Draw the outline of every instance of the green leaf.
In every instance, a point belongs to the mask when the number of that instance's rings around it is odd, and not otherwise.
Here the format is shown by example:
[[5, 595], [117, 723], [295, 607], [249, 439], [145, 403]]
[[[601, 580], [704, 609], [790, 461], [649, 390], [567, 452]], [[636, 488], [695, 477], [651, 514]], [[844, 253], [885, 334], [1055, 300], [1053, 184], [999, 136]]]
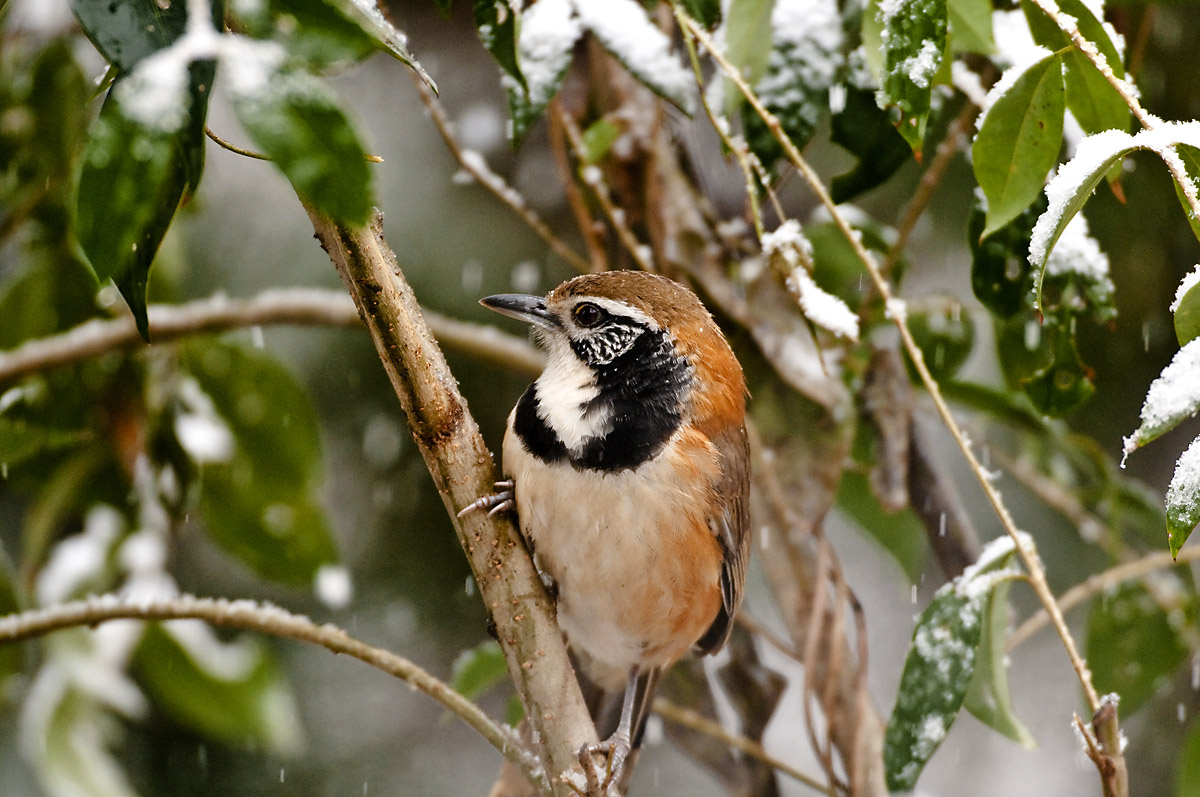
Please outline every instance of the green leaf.
[[1108, 591], [1093, 603], [1088, 620], [1085, 655], [1097, 689], [1102, 693], [1115, 692], [1120, 695], [1122, 716], [1128, 718], [1166, 684], [1188, 657], [1189, 649], [1182, 635], [1195, 619], [1195, 594], [1177, 577], [1168, 571], [1157, 572], [1152, 583], [1128, 582]]
[[952, 51], [956, 53], [975, 53], [985, 55], [991, 54], [995, 48], [992, 26], [992, 6], [990, 0], [947, 0], [947, 6], [949, 33]]
[[598, 163], [607, 155], [613, 143], [618, 139], [622, 132], [621, 127], [605, 118], [601, 118], [589, 126], [583, 133], [583, 139], [585, 154], [585, 162], [592, 164]]
[[[105, 58], [123, 73], [128, 73], [144, 58], [167, 46], [183, 34], [186, 24], [186, 3], [163, 4], [146, 0], [129, 0], [118, 2], [111, 0], [71, 0], [72, 9], [85, 33]], [[219, 23], [218, 4], [214, 4], [214, 24]]]
[[1061, 56], [1051, 54], [1030, 65], [1009, 89], [1000, 96], [986, 113], [972, 147], [972, 161], [976, 178], [987, 199], [987, 222], [981, 236], [985, 238], [1005, 226], [1029, 207], [1041, 194], [1046, 175], [1057, 161], [1062, 140], [1064, 107], [1064, 95]]
[[983, 632], [976, 658], [976, 669], [964, 701], [964, 707], [983, 723], [1015, 742], [1028, 749], [1036, 748], [1036, 739], [1013, 713], [1010, 697], [1004, 641], [1009, 627], [1009, 609], [1007, 597], [1011, 582], [1006, 582], [997, 586], [987, 598], [983, 616]]
[[99, 313], [95, 302], [96, 284], [94, 275], [85, 263], [67, 253], [47, 253], [42, 257], [31, 258], [32, 262], [26, 271], [6, 286], [0, 297], [0, 317], [5, 321], [0, 326], [0, 350], [14, 348], [23, 341], [43, 337], [67, 329]]
[[1196, 797], [1200, 792], [1200, 720], [1192, 720], [1177, 755], [1175, 773], [1175, 797]]
[[972, 353], [975, 340], [974, 322], [968, 312], [956, 297], [948, 293], [940, 293], [923, 297], [909, 305], [908, 327], [916, 342], [932, 375], [939, 381], [953, 376]]
[[1125, 438], [1124, 451], [1126, 455], [1174, 428], [1200, 410], [1200, 386], [1195, 383], [1195, 374], [1200, 372], [1200, 340], [1191, 340], [1177, 351], [1170, 362], [1150, 385], [1141, 410], [1139, 426], [1131, 436]]
[[[721, 22], [721, 5], [720, 0], [682, 0], [682, 5], [690, 16], [698, 21], [705, 27], [711, 30]], [[739, 0], [734, 0], [731, 5], [739, 5]]]
[[[1173, 321], [1178, 343], [1182, 346], [1200, 336], [1200, 280], [1190, 274], [1181, 286], [1172, 305]], [[1193, 271], [1196, 276], [1200, 275]]]
[[1051, 329], [1050, 337], [1053, 341], [1053, 363], [1043, 372], [1023, 381], [1022, 387], [1038, 410], [1051, 417], [1062, 417], [1080, 406], [1092, 396], [1096, 389], [1089, 370], [1080, 359], [1073, 336], [1067, 329]]
[[837, 203], [848, 202], [862, 193], [883, 183], [912, 158], [912, 149], [889, 120], [886, 111], [878, 107], [874, 91], [847, 85], [845, 91], [845, 102], [841, 110], [832, 116], [831, 140], [855, 155], [858, 161], [850, 171], [833, 178], [831, 185], [832, 199]]
[[[1129, 125], [1130, 111], [1120, 96], [1087, 58], [1077, 50], [1064, 32], [1030, 0], [1023, 0], [1021, 4], [1035, 41], [1050, 50], [1063, 53], [1065, 69], [1066, 104], [1085, 132], [1090, 134], [1112, 129], [1126, 131]], [[1082, 35], [1095, 44], [1116, 76], [1122, 79], [1125, 75], [1121, 56], [1104, 27], [1083, 0], [1065, 0], [1057, 5], [1062, 13], [1074, 17]]]
[[[1200, 148], [1185, 144], [1181, 144], [1176, 146], [1176, 152], [1184, 164], [1188, 176], [1196, 185], [1200, 185]], [[1200, 218], [1194, 215], [1183, 191], [1177, 182], [1172, 181], [1178, 199], [1195, 237], [1200, 241]]]
[[1002, 538], [985, 549], [978, 562], [953, 581], [940, 589], [918, 620], [902, 674], [896, 702], [887, 726], [884, 743], [884, 761], [887, 784], [890, 791], [911, 791], [925, 765], [947, 734], [962, 705], [976, 669], [977, 651], [982, 640], [987, 599], [998, 586], [1018, 576], [1017, 570], [1009, 568], [1016, 551], [1008, 538]]
[[493, 686], [508, 679], [508, 671], [506, 659], [497, 642], [488, 639], [474, 648], [461, 652], [453, 662], [451, 684], [453, 689], [469, 699], [474, 700]]
[[881, 37], [885, 59], [880, 96], [897, 111], [897, 128], [914, 152], [919, 152], [923, 142], [926, 123], [931, 105], [933, 81], [941, 66], [946, 47], [948, 22], [946, 0], [901, 0], [896, 3], [880, 5], [878, 18], [881, 25]]
[[290, 688], [265, 644], [245, 634], [228, 643], [218, 639], [208, 626], [198, 621], [173, 621], [167, 624], [149, 623], [132, 661], [139, 680], [156, 705], [176, 722], [211, 739], [238, 747], [249, 745], [279, 755], [295, 754], [301, 749], [298, 708]]
[[863, 473], [848, 469], [843, 474], [838, 489], [836, 503], [840, 510], [850, 517], [892, 556], [907, 578], [914, 581], [920, 578], [927, 558], [928, 549], [925, 527], [910, 507], [891, 513], [885, 511], [871, 489], [868, 477]]
[[6, 471], [24, 461], [44, 452], [68, 448], [86, 440], [90, 437], [90, 433], [84, 430], [48, 428], [29, 423], [22, 419], [11, 419], [0, 415], [0, 463]]
[[[324, 0], [331, 6], [339, 11], [341, 15], [354, 22], [384, 51], [414, 70], [426, 85], [436, 93], [437, 86], [424, 69], [411, 54], [407, 48], [407, 36], [393, 25], [380, 9], [375, 0]], [[286, 2], [296, 2], [296, 0], [286, 0]]]
[[231, 91], [235, 113], [260, 150], [271, 157], [290, 182], [301, 200], [340, 223], [361, 226], [367, 224], [372, 205], [371, 176], [365, 154], [354, 129], [330, 88], [314, 75], [285, 65], [277, 52], [265, 44], [248, 42], [225, 64], [233, 73], [261, 74], [262, 79], [239, 81], [235, 76]]
[[473, 9], [474, 21], [480, 41], [504, 71], [524, 89], [528, 89], [518, 61], [518, 16], [506, 0], [474, 0]]
[[570, 0], [542, 0], [523, 13], [520, 23], [517, 44], [517, 58], [523, 83], [509, 76], [503, 82], [506, 90], [512, 123], [512, 143], [519, 144], [558, 90], [571, 64], [575, 43], [583, 33]]
[[320, 453], [316, 419], [307, 395], [280, 364], [265, 356], [222, 343], [189, 343], [182, 360], [233, 437], [235, 449], [228, 461], [210, 461], [203, 465], [201, 480], [201, 502], [210, 536], [219, 545], [266, 578], [303, 586], [312, 586], [320, 566], [336, 562], [336, 551], [325, 515], [312, 497], [319, 479]]
[[[1200, 521], [1200, 438], [1197, 438], [1179, 458], [1166, 495], [1166, 512], [1169, 549], [1173, 557], [1177, 555], [1195, 527]], [[1127, 437], [1126, 446], [1128, 451], [1129, 440]]]
[[[771, 50], [763, 44], [772, 40], [771, 19], [776, 0], [731, 0], [725, 20], [725, 56], [751, 86], [755, 85], [766, 71]], [[726, 78], [725, 89], [725, 114], [733, 118], [744, 100], [742, 94]]]
[[1025, 306], [1030, 297], [1031, 267], [1028, 261], [1028, 249], [1033, 226], [1046, 207], [1044, 195], [1040, 194], [1034, 203], [1003, 227], [987, 237], [983, 236], [986, 218], [982, 200], [978, 195], [968, 218], [968, 241], [972, 254], [971, 284], [974, 295], [992, 313], [1002, 319], [1011, 318]]

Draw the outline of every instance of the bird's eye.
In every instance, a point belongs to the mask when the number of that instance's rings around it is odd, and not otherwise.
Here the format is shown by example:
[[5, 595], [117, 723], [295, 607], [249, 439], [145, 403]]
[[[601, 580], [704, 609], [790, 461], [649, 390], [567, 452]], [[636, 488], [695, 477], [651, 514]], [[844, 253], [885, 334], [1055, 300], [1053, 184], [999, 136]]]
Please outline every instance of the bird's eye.
[[585, 302], [576, 306], [573, 312], [574, 318], [577, 324], [582, 327], [587, 328], [594, 327], [603, 320], [605, 313], [601, 308], [594, 304]]

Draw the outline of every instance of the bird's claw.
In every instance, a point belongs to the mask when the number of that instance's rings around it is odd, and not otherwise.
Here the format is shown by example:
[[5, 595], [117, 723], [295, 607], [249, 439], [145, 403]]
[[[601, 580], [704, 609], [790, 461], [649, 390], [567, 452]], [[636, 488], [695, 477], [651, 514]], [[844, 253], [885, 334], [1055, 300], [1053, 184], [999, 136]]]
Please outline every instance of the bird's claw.
[[463, 508], [457, 516], [461, 518], [475, 511], [486, 510], [489, 517], [506, 510], [512, 509], [515, 504], [514, 482], [510, 480], [494, 482], [494, 486], [500, 491], [482, 497]]
[[[608, 795], [617, 793], [613, 787], [621, 781], [626, 761], [631, 753], [632, 747], [631, 740], [618, 732], [608, 739], [595, 745], [584, 744], [579, 751], [578, 757], [584, 771], [589, 795], [597, 794]], [[597, 768], [594, 757], [598, 754], [604, 755], [606, 759], [604, 779], [601, 783], [597, 776]]]

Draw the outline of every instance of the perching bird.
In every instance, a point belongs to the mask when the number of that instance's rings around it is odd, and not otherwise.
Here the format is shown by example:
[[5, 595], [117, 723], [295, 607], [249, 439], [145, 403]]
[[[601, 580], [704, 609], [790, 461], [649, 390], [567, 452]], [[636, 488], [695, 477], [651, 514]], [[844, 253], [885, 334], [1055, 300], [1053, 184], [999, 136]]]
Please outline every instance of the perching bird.
[[507, 490], [477, 501], [465, 510], [516, 508], [520, 529], [541, 570], [556, 586], [558, 620], [576, 660], [589, 680], [607, 691], [625, 690], [619, 726], [601, 748], [609, 752], [610, 780], [619, 779], [624, 760], [639, 742], [656, 677], [692, 649], [713, 654], [725, 643], [741, 600], [749, 551], [748, 496], [749, 456], [744, 420], [746, 391], [743, 373], [724, 336], [694, 293], [669, 279], [641, 272], [620, 271], [580, 276], [563, 283], [545, 297], [510, 294], [482, 298], [484, 307], [530, 323], [549, 356], [543, 373], [523, 394], [509, 417], [502, 451]]

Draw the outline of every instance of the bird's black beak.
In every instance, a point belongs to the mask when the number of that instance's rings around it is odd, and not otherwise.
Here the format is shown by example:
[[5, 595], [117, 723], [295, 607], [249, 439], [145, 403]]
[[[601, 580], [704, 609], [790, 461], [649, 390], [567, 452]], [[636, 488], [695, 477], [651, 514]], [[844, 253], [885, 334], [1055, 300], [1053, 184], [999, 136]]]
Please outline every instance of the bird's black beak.
[[486, 297], [480, 300], [480, 304], [503, 315], [536, 325], [548, 330], [557, 330], [561, 328], [561, 322], [547, 309], [544, 297], [519, 294], [501, 294]]

